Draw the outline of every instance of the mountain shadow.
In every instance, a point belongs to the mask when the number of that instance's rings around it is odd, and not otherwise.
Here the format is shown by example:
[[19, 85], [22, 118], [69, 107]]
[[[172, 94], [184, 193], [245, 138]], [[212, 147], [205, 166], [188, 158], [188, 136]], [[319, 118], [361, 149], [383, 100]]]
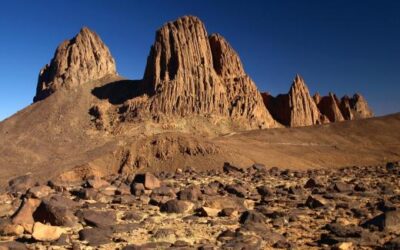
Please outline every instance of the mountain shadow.
[[147, 94], [152, 95], [150, 90], [143, 80], [117, 80], [119, 81], [112, 82], [99, 87], [94, 88], [91, 93], [98, 98], [103, 100], [107, 99], [110, 103], [115, 105], [122, 104], [126, 101], [142, 95]]

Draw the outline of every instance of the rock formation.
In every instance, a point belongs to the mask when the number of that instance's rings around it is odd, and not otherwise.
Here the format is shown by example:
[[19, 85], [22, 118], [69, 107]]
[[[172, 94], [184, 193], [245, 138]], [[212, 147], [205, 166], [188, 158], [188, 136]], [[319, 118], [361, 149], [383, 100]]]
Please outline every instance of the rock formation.
[[[147, 87], [150, 98], [147, 106], [151, 114], [164, 115], [177, 115], [182, 117], [190, 115], [214, 115], [228, 117], [233, 120], [244, 121], [254, 128], [274, 127], [278, 125], [265, 108], [261, 96], [254, 83], [244, 71], [240, 59], [234, 50], [221, 35], [212, 35], [208, 37], [204, 25], [197, 17], [185, 16], [173, 22], [169, 22], [156, 32], [156, 38], [149, 54], [143, 81]], [[136, 103], [128, 110], [138, 110]]]
[[350, 98], [350, 106], [354, 113], [355, 120], [356, 119], [368, 118], [373, 117], [373, 113], [364, 97], [360, 94], [357, 93], [353, 95], [353, 98]]
[[[329, 118], [330, 123], [331, 122], [336, 122], [345, 120], [339, 108], [339, 103], [338, 99], [335, 94], [331, 93], [328, 94], [330, 95], [320, 98], [320, 100], [317, 104], [318, 108], [322, 114]], [[313, 98], [316, 99], [318, 98]]]
[[297, 74], [288, 93], [279, 95], [277, 97], [273, 97], [267, 93], [263, 93], [263, 99], [265, 104], [267, 108], [275, 119], [279, 122], [287, 126], [292, 127], [307, 126], [324, 123], [326, 121], [319, 111], [314, 101], [311, 97], [308, 89], [302, 77]]
[[89, 81], [96, 80], [110, 74], [116, 74], [116, 67], [115, 62], [109, 50], [97, 34], [85, 27], [73, 39], [64, 41], [59, 45], [51, 62], [44, 67], [40, 72], [37, 86], [36, 95], [34, 98], [34, 102], [44, 99], [60, 88], [71, 88]]

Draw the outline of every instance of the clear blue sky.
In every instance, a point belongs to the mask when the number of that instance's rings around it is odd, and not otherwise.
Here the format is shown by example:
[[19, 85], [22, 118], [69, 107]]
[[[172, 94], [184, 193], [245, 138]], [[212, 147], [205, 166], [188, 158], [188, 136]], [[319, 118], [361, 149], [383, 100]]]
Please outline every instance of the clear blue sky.
[[361, 92], [367, 99], [377, 115], [400, 112], [400, 1], [339, 0], [335, 1], [284, 1], [235, 1], [231, 0], [189, 1], [170, 0], [166, 1], [125, 1], [121, 0], [65, 1], [27, 1], [9, 0], [0, 2], [0, 120], [31, 104], [35, 91], [39, 70], [50, 61], [58, 44], [62, 41], [73, 37], [82, 26], [88, 26], [99, 34], [110, 49], [117, 62], [117, 69], [121, 75], [133, 79], [138, 79], [142, 77], [148, 53], [157, 29], [164, 23], [186, 14], [196, 15], [202, 19], [209, 33], [217, 32], [222, 34], [238, 52], [247, 72], [255, 81], [260, 89], [275, 94], [287, 92], [295, 74], [300, 73], [305, 79], [312, 93], [319, 91], [322, 95], [332, 91], [340, 95]]

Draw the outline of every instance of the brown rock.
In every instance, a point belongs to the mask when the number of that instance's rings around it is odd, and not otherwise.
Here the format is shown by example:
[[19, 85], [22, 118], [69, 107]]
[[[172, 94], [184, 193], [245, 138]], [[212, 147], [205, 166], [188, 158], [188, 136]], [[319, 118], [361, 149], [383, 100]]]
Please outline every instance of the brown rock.
[[339, 102], [337, 98], [333, 93], [329, 93], [329, 95], [321, 98], [317, 105], [321, 113], [327, 117], [329, 117], [328, 118], [330, 122], [336, 122], [345, 120], [339, 108]]
[[34, 98], [34, 102], [44, 99], [56, 91], [61, 88], [73, 88], [86, 82], [102, 78], [107, 75], [112, 75], [116, 74], [116, 69], [115, 62], [109, 50], [97, 34], [85, 27], [83, 27], [78, 34], [73, 39], [62, 42], [58, 47], [52, 60], [40, 71], [36, 94]]
[[277, 97], [273, 97], [267, 93], [263, 93], [263, 97], [264, 103], [267, 108], [275, 119], [281, 123], [287, 126], [292, 127], [307, 126], [324, 123], [325, 121], [319, 111], [313, 99], [312, 99], [308, 89], [302, 77], [297, 74], [288, 93], [279, 95]]
[[203, 206], [203, 207], [200, 208], [199, 213], [201, 216], [212, 217], [217, 217], [219, 213], [222, 210], [213, 208]]
[[29, 229], [29, 225], [33, 225], [34, 223], [33, 214], [34, 212], [40, 204], [41, 202], [40, 200], [32, 198], [30, 198], [24, 200], [20, 207], [17, 211], [12, 217], [12, 222], [15, 224], [23, 225], [26, 229]]
[[39, 222], [36, 222], [33, 227], [33, 231], [32, 236], [35, 240], [42, 241], [54, 241], [60, 238], [60, 237], [63, 232], [63, 230], [59, 227], [55, 226], [51, 226], [43, 224]]
[[[136, 175], [134, 180], [131, 185], [131, 190], [134, 194], [139, 191], [145, 191], [141, 189], [143, 188], [143, 187], [147, 189], [152, 190], [160, 187], [161, 185], [161, 181], [155, 176], [152, 173], [148, 172], [144, 174], [138, 174]], [[143, 184], [143, 186], [141, 185], [139, 184]]]
[[73, 227], [78, 224], [78, 218], [74, 214], [75, 209], [79, 204], [65, 197], [61, 196], [54, 196], [43, 200], [39, 206], [33, 214], [34, 220], [44, 223], [49, 223], [55, 226], [62, 226]]
[[193, 209], [194, 205], [192, 202], [186, 201], [177, 200], [173, 199], [175, 200], [170, 200], [161, 206], [161, 211], [169, 213], [186, 213]]

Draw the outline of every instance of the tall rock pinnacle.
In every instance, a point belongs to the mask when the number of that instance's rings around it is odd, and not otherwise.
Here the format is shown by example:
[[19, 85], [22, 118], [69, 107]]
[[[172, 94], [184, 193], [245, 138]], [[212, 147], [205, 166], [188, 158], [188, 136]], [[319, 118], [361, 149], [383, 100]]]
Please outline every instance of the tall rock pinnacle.
[[291, 127], [308, 126], [317, 124], [326, 123], [325, 122], [314, 101], [310, 95], [309, 91], [302, 77], [297, 74], [294, 79], [290, 89], [288, 93], [279, 95], [277, 97], [273, 97], [265, 93], [263, 95], [265, 105], [276, 120], [285, 125]]
[[208, 37], [204, 24], [197, 17], [185, 16], [173, 22], [169, 22], [156, 32], [156, 38], [149, 55], [144, 76], [144, 81], [150, 88], [153, 93], [151, 100], [150, 112], [154, 113], [171, 114], [186, 116], [191, 114], [206, 115], [219, 115], [241, 120], [245, 119], [252, 127], [273, 127], [278, 125], [263, 106], [262, 98], [253, 81], [245, 73], [239, 58], [237, 54], [221, 35], [212, 35]]
[[44, 67], [40, 72], [37, 86], [36, 95], [34, 98], [34, 102], [44, 99], [56, 91], [61, 88], [71, 88], [89, 81], [96, 80], [110, 74], [116, 74], [116, 67], [115, 62], [109, 50], [97, 34], [85, 27], [83, 27], [77, 35], [73, 39], [64, 41], [59, 45], [51, 62]]

